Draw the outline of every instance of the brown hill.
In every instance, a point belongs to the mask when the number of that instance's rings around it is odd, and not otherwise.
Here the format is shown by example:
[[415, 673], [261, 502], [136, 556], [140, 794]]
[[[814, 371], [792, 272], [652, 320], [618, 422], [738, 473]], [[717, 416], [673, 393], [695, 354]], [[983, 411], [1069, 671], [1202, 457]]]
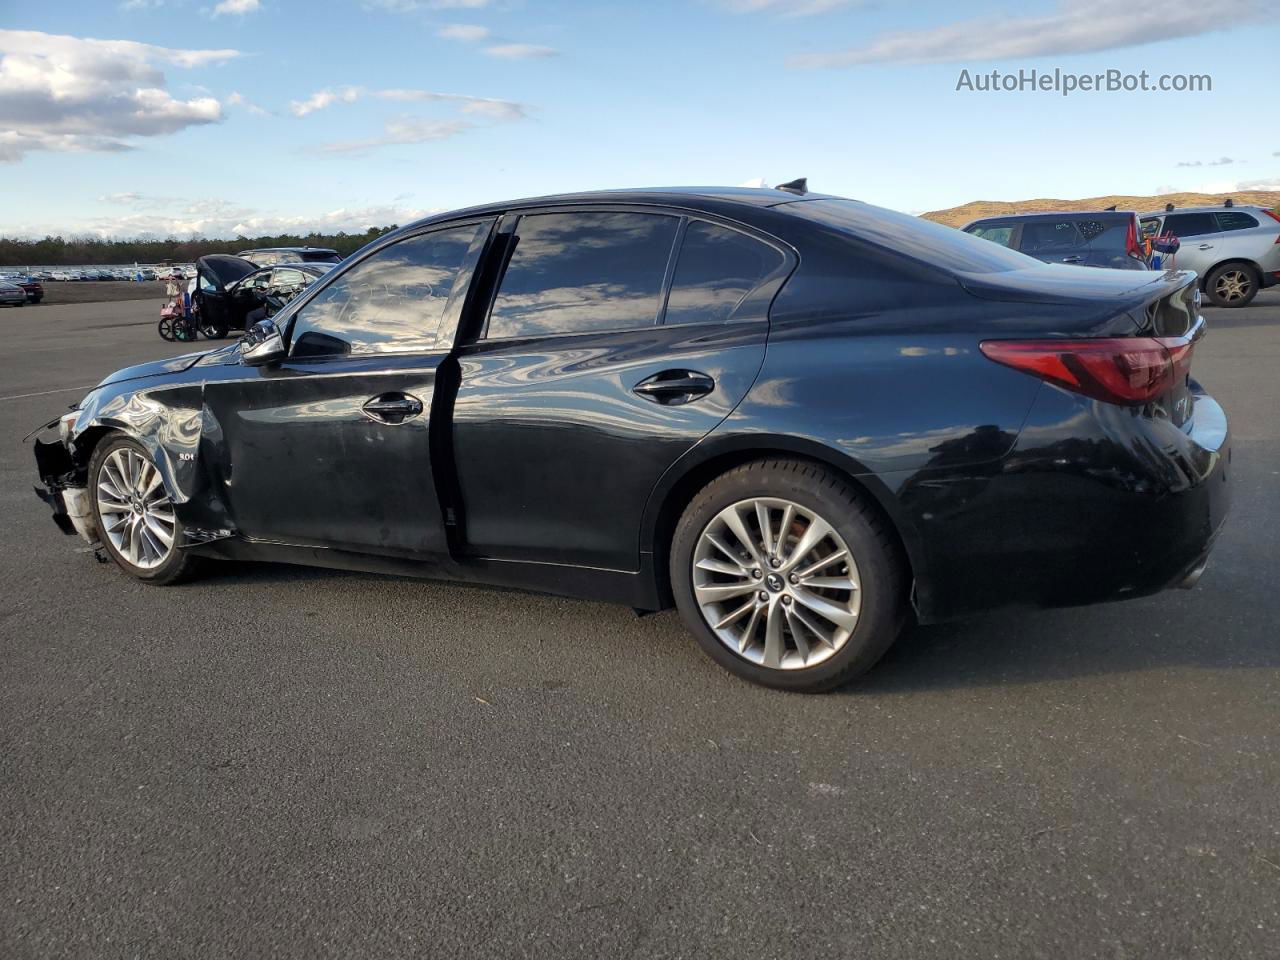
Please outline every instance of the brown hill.
[[991, 201], [975, 201], [949, 209], [929, 212], [921, 215], [928, 219], [951, 226], [961, 226], [975, 219], [1001, 215], [1066, 211], [1099, 211], [1115, 204], [1118, 210], [1132, 210], [1141, 213], [1165, 209], [1166, 203], [1173, 203], [1177, 207], [1220, 205], [1229, 197], [1238, 205], [1254, 205], [1269, 208], [1280, 207], [1280, 191], [1241, 191], [1228, 194], [1177, 193], [1154, 196], [1113, 195], [1076, 200], [1038, 199], [1013, 202]]

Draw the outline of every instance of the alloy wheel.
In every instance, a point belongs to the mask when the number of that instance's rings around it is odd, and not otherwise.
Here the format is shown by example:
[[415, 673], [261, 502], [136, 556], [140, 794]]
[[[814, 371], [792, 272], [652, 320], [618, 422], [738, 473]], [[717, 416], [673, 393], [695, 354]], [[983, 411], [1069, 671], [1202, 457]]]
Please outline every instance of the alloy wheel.
[[1223, 273], [1217, 278], [1213, 288], [1217, 297], [1224, 302], [1235, 302], [1245, 299], [1251, 291], [1253, 282], [1252, 277], [1246, 272], [1242, 270], [1231, 270]]
[[701, 614], [717, 638], [733, 652], [751, 662], [770, 669], [790, 670], [810, 667], [829, 659], [847, 643], [857, 624], [862, 599], [856, 562], [845, 541], [830, 523], [810, 509], [787, 499], [762, 497], [740, 501], [721, 510], [703, 529], [693, 553], [693, 594]]
[[97, 505], [103, 533], [117, 553], [133, 566], [143, 569], [153, 569], [161, 565], [173, 551], [176, 528], [176, 516], [158, 470], [148, 459], [130, 447], [119, 447], [110, 453], [103, 462], [97, 478]]

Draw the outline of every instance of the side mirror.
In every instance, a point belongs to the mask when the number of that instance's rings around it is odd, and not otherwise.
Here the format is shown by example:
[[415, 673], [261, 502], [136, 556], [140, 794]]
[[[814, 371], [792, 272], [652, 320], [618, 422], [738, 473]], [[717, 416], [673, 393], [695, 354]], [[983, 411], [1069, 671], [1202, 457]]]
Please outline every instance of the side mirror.
[[251, 328], [241, 342], [243, 346], [240, 358], [243, 364], [253, 366], [263, 365], [283, 358], [286, 352], [283, 340], [278, 329], [272, 322], [265, 320], [257, 323]]

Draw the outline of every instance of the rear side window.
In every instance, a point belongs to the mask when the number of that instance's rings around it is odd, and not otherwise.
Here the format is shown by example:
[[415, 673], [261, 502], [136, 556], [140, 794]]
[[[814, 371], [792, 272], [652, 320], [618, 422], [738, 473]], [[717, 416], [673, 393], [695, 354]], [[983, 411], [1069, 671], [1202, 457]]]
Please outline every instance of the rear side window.
[[536, 336], [632, 328], [656, 324], [664, 281], [679, 220], [668, 215], [622, 212], [576, 212], [521, 216], [514, 237], [515, 245], [491, 310], [486, 336], [491, 339]]
[[1029, 221], [1023, 224], [1020, 248], [1023, 252], [1035, 255], [1044, 253], [1063, 252], [1080, 248], [1084, 243], [1074, 223], [1070, 220], [1046, 221]]
[[1212, 213], [1187, 213], [1185, 214], [1171, 214], [1165, 217], [1165, 233], [1171, 233], [1180, 238], [1214, 233], [1218, 230]]
[[1127, 246], [1128, 233], [1133, 220], [1129, 218], [1113, 218], [1103, 219], [1089, 219], [1076, 221], [1076, 225], [1086, 243], [1094, 250], [1124, 250]]
[[1259, 227], [1259, 222], [1250, 214], [1239, 211], [1231, 211], [1229, 212], [1220, 212], [1216, 214], [1217, 225], [1219, 230], [1226, 231], [1249, 229]]
[[671, 324], [704, 322], [709, 323], [727, 321], [745, 297], [784, 263], [784, 255], [772, 246], [738, 231], [695, 219], [688, 225], [680, 251], [670, 293], [664, 323]]
[[999, 244], [1006, 247], [1013, 247], [1012, 243], [1015, 225], [1007, 223], [1003, 224], [985, 224], [973, 225], [966, 231], [973, 235]]
[[861, 239], [936, 268], [971, 273], [997, 272], [1020, 269], [1037, 268], [1043, 266], [1025, 255], [986, 241], [960, 230], [920, 218], [850, 200], [834, 197], [786, 203], [783, 208], [810, 220], [828, 225]]
[[339, 275], [299, 311], [293, 323], [291, 355], [308, 357], [424, 351], [434, 348], [437, 330], [457, 275], [475, 238], [485, 225], [471, 224], [411, 237], [384, 248]]

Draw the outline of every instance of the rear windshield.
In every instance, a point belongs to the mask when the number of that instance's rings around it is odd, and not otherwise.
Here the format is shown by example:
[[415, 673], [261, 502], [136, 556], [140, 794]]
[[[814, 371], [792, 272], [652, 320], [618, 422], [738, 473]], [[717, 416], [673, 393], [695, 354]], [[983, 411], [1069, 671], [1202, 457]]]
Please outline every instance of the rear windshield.
[[1000, 272], [1042, 266], [1040, 261], [982, 238], [920, 218], [850, 200], [832, 198], [793, 202], [787, 205], [791, 210], [817, 222], [826, 224], [909, 257], [932, 264], [949, 271], [976, 273]]

